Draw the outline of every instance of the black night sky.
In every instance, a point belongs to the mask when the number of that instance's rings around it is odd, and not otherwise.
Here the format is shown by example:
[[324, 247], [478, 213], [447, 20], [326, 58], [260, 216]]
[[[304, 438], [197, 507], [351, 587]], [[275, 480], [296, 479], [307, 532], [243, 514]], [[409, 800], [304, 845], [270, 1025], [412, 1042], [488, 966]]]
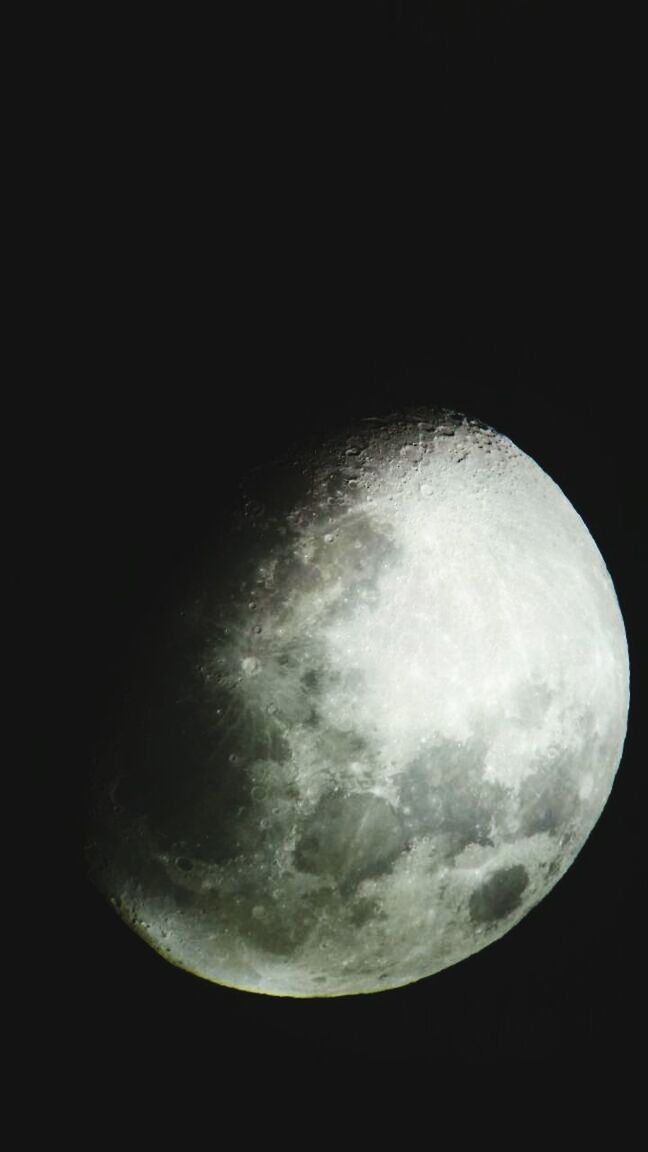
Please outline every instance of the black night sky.
[[82, 722], [72, 735], [77, 824], [82, 824], [84, 779], [101, 738], [110, 730], [123, 676], [143, 621], [180, 583], [220, 518], [244, 469], [309, 434], [333, 430], [351, 418], [422, 404], [453, 407], [491, 423], [537, 460], [568, 496], [591, 530], [612, 575], [626, 624], [631, 658], [631, 715], [624, 756], [610, 801], [576, 863], [545, 901], [496, 945], [427, 981], [380, 995], [325, 1001], [278, 1000], [213, 986], [171, 967], [129, 931], [91, 888], [79, 863], [76, 961], [69, 976], [77, 1051], [96, 1067], [115, 1068], [122, 1080], [164, 1067], [170, 1051], [184, 1062], [200, 1054], [218, 1068], [291, 1062], [328, 1065], [415, 1060], [422, 1065], [567, 1059], [628, 1054], [646, 1027], [642, 945], [645, 898], [645, 612], [643, 366], [637, 278], [638, 161], [632, 31], [612, 6], [606, 18], [525, 1], [402, 3], [339, 6], [313, 3], [279, 18], [271, 5], [240, 4], [202, 25], [180, 9], [166, 22], [87, 30], [83, 91], [87, 93], [79, 298], [82, 337], [68, 383], [70, 410], [82, 432], [68, 453], [74, 522], [74, 637]]

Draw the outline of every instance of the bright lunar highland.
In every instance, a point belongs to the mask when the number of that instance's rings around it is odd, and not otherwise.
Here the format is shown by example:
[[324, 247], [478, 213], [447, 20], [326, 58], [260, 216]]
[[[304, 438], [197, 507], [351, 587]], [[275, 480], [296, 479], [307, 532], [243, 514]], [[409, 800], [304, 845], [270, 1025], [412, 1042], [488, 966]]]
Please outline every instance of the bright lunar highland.
[[629, 703], [629, 664], [623, 621], [607, 567], [581, 518], [548, 474], [509, 440], [481, 423], [445, 410], [361, 422], [350, 432], [252, 474], [227, 533], [221, 534], [183, 602], [171, 603], [126, 696], [123, 719], [101, 761], [94, 787], [88, 849], [92, 877], [126, 922], [168, 960], [206, 979], [256, 992], [297, 997], [336, 996], [385, 990], [427, 977], [497, 941], [543, 898], [573, 862], [605, 806], [621, 758]]

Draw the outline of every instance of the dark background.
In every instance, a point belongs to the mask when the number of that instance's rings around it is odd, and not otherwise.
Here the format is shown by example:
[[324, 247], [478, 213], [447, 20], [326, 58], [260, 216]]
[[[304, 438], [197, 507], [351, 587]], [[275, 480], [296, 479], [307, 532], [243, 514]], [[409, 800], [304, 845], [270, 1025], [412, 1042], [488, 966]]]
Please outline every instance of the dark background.
[[70, 350], [59, 401], [68, 428], [60, 468], [69, 485], [75, 711], [66, 759], [75, 844], [81, 840], [85, 775], [115, 716], [123, 678], [145, 621], [176, 589], [219, 524], [243, 469], [310, 434], [330, 431], [350, 419], [419, 404], [452, 406], [493, 424], [529, 453], [562, 487], [591, 530], [614, 580], [629, 637], [633, 701], [624, 757], [612, 796], [590, 840], [558, 888], [503, 940], [456, 967], [400, 991], [329, 1001], [277, 1000], [212, 986], [167, 965], [123, 925], [88, 884], [80, 861], [68, 998], [80, 1066], [117, 1070], [122, 1084], [168, 1072], [320, 1062], [336, 1069], [346, 1060], [439, 1062], [628, 1058], [646, 1028], [643, 966], [645, 777], [645, 669], [643, 512], [643, 355], [639, 330], [640, 270], [636, 37], [625, 12], [529, 2], [403, 3], [301, 7], [292, 13], [243, 3], [202, 23], [183, 15], [82, 26], [74, 70], [59, 79], [76, 111], [71, 139], [78, 180], [73, 188], [75, 305], [61, 333]]

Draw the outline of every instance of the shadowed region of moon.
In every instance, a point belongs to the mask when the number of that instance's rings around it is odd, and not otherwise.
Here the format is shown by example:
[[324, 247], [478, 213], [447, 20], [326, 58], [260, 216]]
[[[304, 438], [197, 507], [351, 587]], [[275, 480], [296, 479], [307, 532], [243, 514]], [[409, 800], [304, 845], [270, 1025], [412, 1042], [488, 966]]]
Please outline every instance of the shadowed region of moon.
[[124, 920], [167, 959], [207, 979], [259, 992], [295, 996], [344, 995], [396, 987], [435, 973], [495, 941], [541, 900], [574, 860], [603, 809], [622, 754], [629, 698], [629, 670], [624, 628], [610, 575], [582, 520], [549, 477], [505, 437], [458, 414], [437, 410], [362, 422], [346, 434], [249, 474], [228, 531], [194, 574], [188, 593], [166, 606], [125, 695], [123, 717], [102, 755], [93, 784], [87, 851], [92, 878]]

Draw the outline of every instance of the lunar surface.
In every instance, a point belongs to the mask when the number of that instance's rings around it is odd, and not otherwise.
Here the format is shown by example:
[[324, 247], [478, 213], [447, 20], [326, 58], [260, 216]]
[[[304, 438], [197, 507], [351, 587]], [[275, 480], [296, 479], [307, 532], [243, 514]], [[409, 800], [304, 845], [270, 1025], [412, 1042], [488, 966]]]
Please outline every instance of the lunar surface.
[[544, 897], [574, 861], [605, 805], [621, 758], [629, 703], [629, 664], [623, 621], [608, 570], [583, 521], [556, 484], [506, 437], [463, 415], [435, 411], [361, 422], [351, 432], [250, 475], [232, 521], [182, 602], [172, 603], [126, 698], [123, 722], [101, 759], [94, 786], [87, 852], [93, 879], [126, 922], [168, 960], [206, 979], [260, 993], [308, 997], [376, 992], [428, 977], [497, 941]]

